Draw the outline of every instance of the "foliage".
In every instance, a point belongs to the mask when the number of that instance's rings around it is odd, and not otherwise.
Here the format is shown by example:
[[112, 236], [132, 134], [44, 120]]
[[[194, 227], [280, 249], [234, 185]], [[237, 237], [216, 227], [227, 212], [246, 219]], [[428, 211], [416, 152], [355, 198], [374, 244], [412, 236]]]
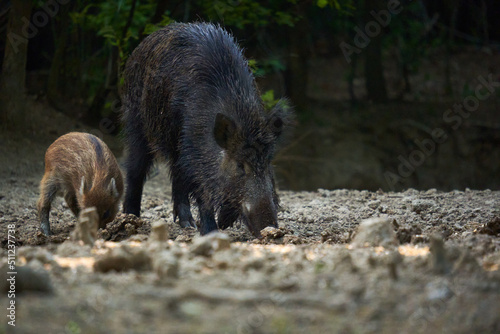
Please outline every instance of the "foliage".
[[289, 10], [296, 4], [296, 0], [277, 0], [266, 2], [265, 6], [261, 2], [252, 0], [218, 0], [216, 1], [200, 1], [201, 6], [208, 19], [212, 21], [221, 21], [226, 25], [233, 26], [242, 30], [246, 26], [252, 26], [255, 28], [268, 26], [273, 23], [293, 27], [296, 22], [301, 18], [294, 14]]
[[154, 13], [156, 2], [152, 0], [137, 0], [130, 27], [126, 27], [132, 6], [132, 0], [124, 0], [110, 1], [100, 0], [85, 6], [82, 10], [74, 12], [70, 14], [73, 22], [85, 30], [95, 32], [97, 36], [104, 38], [104, 43], [107, 47], [114, 46], [118, 48], [120, 61], [123, 65], [127, 55], [131, 52], [135, 44], [131, 43], [132, 40], [138, 40], [142, 31], [146, 26], [152, 32], [155, 28], [151, 25], [148, 26], [152, 13]]
[[279, 100], [274, 98], [274, 90], [269, 90], [267, 91], [261, 95], [265, 108], [269, 110], [273, 108], [278, 102]]
[[317, 0], [316, 5], [320, 8], [331, 7], [344, 14], [351, 14], [352, 11], [355, 10], [354, 2], [356, 1], [352, 0], [345, 0], [341, 1], [337, 0]]

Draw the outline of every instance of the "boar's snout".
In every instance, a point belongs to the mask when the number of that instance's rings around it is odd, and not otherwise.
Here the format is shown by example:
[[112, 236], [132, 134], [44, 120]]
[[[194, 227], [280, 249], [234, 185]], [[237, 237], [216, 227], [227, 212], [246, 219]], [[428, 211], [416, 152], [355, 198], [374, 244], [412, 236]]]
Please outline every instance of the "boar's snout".
[[277, 217], [277, 209], [272, 197], [270, 196], [267, 198], [254, 199], [252, 198], [247, 200], [242, 203], [243, 220], [251, 232], [254, 236], [260, 238], [261, 236], [260, 231], [266, 227], [270, 226], [278, 228]]

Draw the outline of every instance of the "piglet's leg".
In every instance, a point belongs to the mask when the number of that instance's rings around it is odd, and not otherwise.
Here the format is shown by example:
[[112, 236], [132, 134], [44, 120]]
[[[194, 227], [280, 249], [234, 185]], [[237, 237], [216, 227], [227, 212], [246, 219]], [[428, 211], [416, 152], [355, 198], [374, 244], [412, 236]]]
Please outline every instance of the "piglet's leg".
[[74, 214], [77, 218], [80, 212], [80, 208], [79, 208], [76, 196], [74, 192], [68, 192], [64, 197], [65, 200], [68, 206]]
[[57, 194], [57, 185], [50, 177], [44, 176], [41, 182], [40, 189], [41, 190], [40, 197], [37, 204], [39, 218], [40, 220], [40, 228], [42, 232], [46, 235], [51, 235], [49, 217], [52, 202]]

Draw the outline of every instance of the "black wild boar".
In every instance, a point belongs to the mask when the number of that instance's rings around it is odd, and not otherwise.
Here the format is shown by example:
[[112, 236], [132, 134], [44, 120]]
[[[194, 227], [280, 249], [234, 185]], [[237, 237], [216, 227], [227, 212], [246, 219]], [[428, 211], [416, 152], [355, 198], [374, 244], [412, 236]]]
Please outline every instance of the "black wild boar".
[[[277, 141], [288, 122], [288, 108], [282, 100], [271, 112], [265, 109], [246, 59], [230, 34], [218, 26], [206, 23], [181, 24], [176, 22], [148, 36], [134, 51], [126, 64], [122, 95], [126, 145], [128, 152], [126, 163], [127, 188], [124, 203], [124, 212], [139, 216], [142, 191], [147, 173], [155, 157], [160, 156], [168, 159], [171, 173], [174, 216], [182, 227], [195, 226], [190, 210], [190, 197], [196, 201], [200, 214], [200, 233], [205, 234], [218, 228], [230, 227], [239, 217], [256, 237], [262, 228], [269, 226], [277, 226], [277, 211], [279, 200], [275, 190], [273, 171], [271, 164]], [[218, 226], [215, 218], [218, 213]]]
[[45, 157], [45, 172], [40, 185], [40, 197], [38, 201], [38, 212], [41, 223], [40, 228], [45, 235], [51, 235], [49, 219], [49, 215], [52, 202], [57, 195], [63, 196], [70, 209], [77, 217], [81, 209], [92, 207], [96, 207], [99, 218], [99, 227], [104, 228], [106, 224], [114, 219], [118, 211], [119, 202], [123, 192], [123, 178], [115, 157], [105, 143], [91, 134], [72, 132], [60, 137], [47, 149]]

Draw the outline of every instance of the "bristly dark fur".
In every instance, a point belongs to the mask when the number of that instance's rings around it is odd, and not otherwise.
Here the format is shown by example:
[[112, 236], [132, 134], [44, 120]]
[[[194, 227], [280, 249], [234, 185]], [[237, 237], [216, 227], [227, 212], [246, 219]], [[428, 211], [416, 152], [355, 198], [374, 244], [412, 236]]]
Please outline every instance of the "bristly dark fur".
[[246, 166], [256, 180], [249, 181], [263, 197], [272, 197], [271, 201], [278, 206], [271, 163], [277, 140], [289, 119], [288, 109], [283, 102], [271, 111], [265, 110], [248, 63], [231, 35], [218, 26], [207, 23], [183, 24], [177, 22], [152, 34], [141, 43], [129, 58], [124, 74], [123, 101], [124, 106], [123, 117], [129, 154], [127, 161], [127, 181], [130, 189], [127, 193], [124, 206], [125, 211], [139, 215], [143, 182], [154, 157], [160, 155], [168, 159], [171, 169], [175, 215], [186, 215], [186, 208], [179, 204], [189, 195], [197, 201], [201, 211], [206, 208], [207, 215], [225, 205], [229, 209], [223, 215], [233, 218], [241, 215], [240, 206], [247, 196], [249, 188], [235, 166]]

